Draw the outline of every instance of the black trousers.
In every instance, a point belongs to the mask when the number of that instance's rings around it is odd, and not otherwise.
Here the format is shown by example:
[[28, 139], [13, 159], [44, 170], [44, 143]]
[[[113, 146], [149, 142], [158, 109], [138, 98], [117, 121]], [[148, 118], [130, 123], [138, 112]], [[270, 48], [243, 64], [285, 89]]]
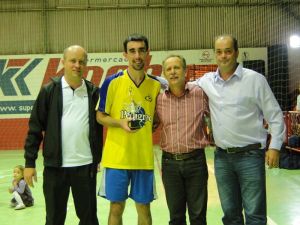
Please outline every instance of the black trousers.
[[169, 225], [186, 225], [186, 210], [188, 210], [190, 225], [206, 225], [207, 198], [208, 198], [207, 188], [208, 172], [205, 154], [203, 150], [202, 150], [199, 155], [183, 160], [178, 160], [172, 159], [163, 155], [162, 158], [162, 178], [165, 189], [167, 203], [169, 211], [170, 217]]
[[46, 225], [64, 225], [67, 211], [67, 205], [69, 194], [71, 189], [77, 216], [79, 219], [79, 225], [99, 225], [97, 217], [96, 186], [97, 165], [89, 164], [91, 165], [86, 165], [77, 167], [63, 168], [45, 167], [43, 174], [44, 179], [43, 186], [46, 208]]

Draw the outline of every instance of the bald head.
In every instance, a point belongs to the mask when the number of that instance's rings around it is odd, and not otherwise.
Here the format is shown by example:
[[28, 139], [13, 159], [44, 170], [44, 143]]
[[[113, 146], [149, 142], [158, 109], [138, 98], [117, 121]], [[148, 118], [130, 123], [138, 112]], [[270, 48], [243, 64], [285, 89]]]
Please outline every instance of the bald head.
[[[214, 43], [215, 45], [218, 40], [226, 39], [231, 41], [233, 48], [236, 51], [238, 51], [238, 42], [236, 38], [232, 35], [228, 34], [222, 34], [224, 35], [220, 35], [215, 38], [215, 43]], [[214, 47], [215, 49], [215, 46]]]
[[65, 49], [64, 52], [62, 63], [64, 66], [64, 76], [68, 84], [74, 89], [75, 89], [81, 85], [82, 81], [83, 74], [86, 68], [87, 62], [87, 53], [83, 47], [77, 45], [73, 45]]
[[87, 61], [87, 54], [86, 50], [82, 47], [78, 45], [73, 45], [71, 46], [70, 46], [64, 49], [63, 56], [64, 60], [66, 60], [68, 54], [72, 52], [72, 53], [77, 52], [82, 52], [84, 56], [84, 61], [86, 65]]

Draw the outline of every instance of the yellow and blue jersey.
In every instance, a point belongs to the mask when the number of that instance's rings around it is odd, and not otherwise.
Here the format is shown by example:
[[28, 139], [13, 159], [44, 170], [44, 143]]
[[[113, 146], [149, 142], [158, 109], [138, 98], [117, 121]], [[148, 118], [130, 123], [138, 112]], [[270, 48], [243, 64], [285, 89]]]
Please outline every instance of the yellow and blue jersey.
[[98, 110], [107, 114], [116, 119], [132, 118], [138, 121], [140, 128], [134, 133], [130, 133], [121, 128], [115, 127], [108, 127], [107, 134], [102, 157], [102, 167], [121, 169], [153, 169], [154, 167], [152, 135], [152, 127], [157, 95], [159, 94], [160, 89], [160, 85], [159, 81], [152, 77], [145, 75], [144, 79], [139, 86], [136, 86], [128, 74], [127, 70], [125, 70], [106, 79], [100, 89], [100, 100]]

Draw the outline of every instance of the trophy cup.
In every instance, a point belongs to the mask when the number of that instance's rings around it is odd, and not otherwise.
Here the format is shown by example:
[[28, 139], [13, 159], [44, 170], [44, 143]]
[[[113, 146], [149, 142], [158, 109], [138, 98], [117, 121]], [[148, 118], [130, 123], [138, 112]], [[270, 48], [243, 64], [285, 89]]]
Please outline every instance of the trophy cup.
[[131, 121], [128, 122], [128, 125], [131, 130], [135, 130], [141, 128], [140, 123], [141, 122], [137, 119], [135, 113], [136, 115], [136, 105], [133, 99], [132, 92], [132, 88], [129, 89], [129, 94], [131, 101], [128, 107], [128, 109], [130, 113], [131, 117]]

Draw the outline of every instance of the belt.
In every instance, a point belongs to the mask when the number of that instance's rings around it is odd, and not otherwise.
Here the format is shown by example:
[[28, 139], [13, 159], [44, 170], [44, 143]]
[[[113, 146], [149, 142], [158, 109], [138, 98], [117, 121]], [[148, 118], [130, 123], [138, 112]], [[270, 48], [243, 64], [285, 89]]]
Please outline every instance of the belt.
[[259, 143], [254, 143], [256, 144], [252, 144], [242, 147], [233, 147], [224, 149], [219, 147], [216, 148], [220, 150], [222, 151], [225, 151], [226, 153], [231, 154], [237, 153], [244, 152], [252, 150], [260, 149], [261, 148], [261, 144]]
[[202, 155], [203, 153], [204, 155], [204, 149], [195, 149], [194, 151], [187, 153], [171, 153], [164, 151], [163, 151], [162, 155], [164, 158], [176, 160], [177, 161], [184, 160], [198, 156]]

